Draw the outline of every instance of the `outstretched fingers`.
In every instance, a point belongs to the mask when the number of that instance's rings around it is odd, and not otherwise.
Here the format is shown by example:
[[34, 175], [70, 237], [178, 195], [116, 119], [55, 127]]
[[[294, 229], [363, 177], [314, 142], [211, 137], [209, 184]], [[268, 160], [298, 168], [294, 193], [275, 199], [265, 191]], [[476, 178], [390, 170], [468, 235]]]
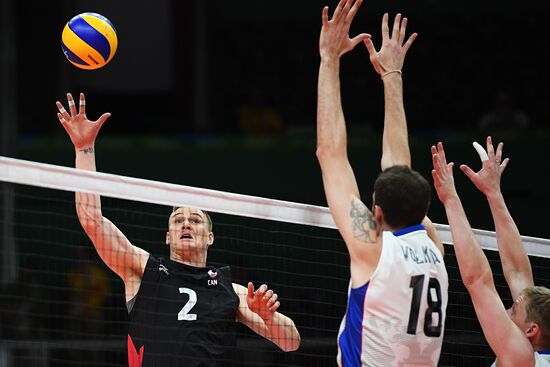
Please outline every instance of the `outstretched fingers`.
[[439, 181], [440, 181], [444, 178], [445, 170], [445, 166], [442, 162], [441, 156], [437, 152], [432, 155], [432, 162]]
[[371, 38], [369, 37], [363, 40], [368, 52], [371, 59], [376, 56], [377, 52]]
[[344, 2], [344, 5], [341, 12], [340, 17], [342, 17], [344, 18], [344, 22], [347, 22], [348, 20], [348, 15], [352, 6], [352, 4], [353, 0], [348, 0]]
[[389, 18], [388, 13], [383, 14], [381, 30], [382, 32], [382, 38], [383, 42], [389, 39], [389, 35], [388, 16]]
[[[334, 21], [339, 19], [343, 12], [343, 9], [348, 0], [340, 0], [335, 10], [331, 19], [331, 21]], [[328, 18], [328, 6], [327, 8], [327, 20]]]
[[504, 158], [506, 159], [502, 160], [504, 143], [500, 142], [497, 147], [495, 155], [495, 159], [497, 164], [499, 164], [499, 172], [502, 173], [505, 169], [509, 161], [509, 158]]
[[347, 14], [346, 18], [346, 22], [351, 23], [355, 16], [363, 0], [355, 0], [355, 1], [351, 7], [351, 8]]
[[400, 36], [401, 18], [401, 14], [399, 13], [397, 13], [394, 19], [393, 25], [391, 38], [398, 41], [399, 45], [403, 44]]
[[500, 158], [496, 158], [495, 155], [494, 147], [493, 145], [491, 136], [488, 136], [486, 139], [486, 144], [487, 154], [490, 161], [497, 160], [497, 163], [500, 163]]
[[414, 41], [418, 36], [419, 35], [415, 32], [416, 33], [411, 34], [403, 46], [403, 49], [405, 53], [408, 52], [409, 49], [412, 45]]
[[328, 13], [329, 9], [328, 6], [324, 6], [322, 10], [322, 26], [325, 27], [327, 26], [329, 21], [328, 17]]
[[439, 154], [442, 158], [446, 165], [447, 160], [446, 159], [446, 155], [444, 149], [443, 144], [442, 142], [438, 142], [437, 146], [437, 150]]
[[67, 111], [65, 109], [62, 104], [58, 101], [56, 102], [56, 106], [58, 109], [58, 117], [61, 116], [60, 121], [63, 122], [68, 122], [71, 118], [71, 117]]
[[436, 174], [439, 181], [443, 181], [447, 175], [452, 175], [452, 169], [454, 165], [454, 162], [447, 163], [445, 152], [443, 148], [443, 144], [440, 142], [435, 146], [431, 146], [432, 158], [432, 163]]
[[463, 164], [459, 167], [461, 170], [471, 181], [475, 183], [477, 179], [477, 173], [468, 166], [465, 164]]
[[75, 103], [71, 93], [67, 93], [67, 100], [69, 108], [70, 114], [71, 116], [75, 116], [77, 112], [76, 111]]
[[67, 129], [67, 123], [62, 114], [58, 112], [57, 115], [58, 119], [61, 124], [65, 129], [66, 131]]
[[86, 111], [86, 104], [85, 97], [84, 93], [80, 93], [79, 102], [79, 113], [85, 115]]
[[[367, 49], [369, 52], [370, 55], [369, 45], [366, 43], [371, 40], [371, 35], [366, 33], [362, 33], [349, 40], [351, 41], [352, 47], [353, 48], [355, 48], [359, 43], [364, 42], [367, 47]], [[371, 41], [372, 48], [374, 48]]]
[[96, 122], [99, 126], [98, 125], [98, 130], [104, 124], [111, 115], [110, 113], [103, 113]]
[[478, 143], [474, 141], [472, 144], [474, 148], [478, 154], [482, 163], [489, 160], [489, 157], [487, 153], [483, 147]]
[[432, 162], [433, 166], [432, 175], [434, 182], [438, 187], [440, 184], [440, 169], [441, 171], [440, 162], [440, 158], [437, 152], [437, 150], [435, 146], [431, 146], [432, 158]]

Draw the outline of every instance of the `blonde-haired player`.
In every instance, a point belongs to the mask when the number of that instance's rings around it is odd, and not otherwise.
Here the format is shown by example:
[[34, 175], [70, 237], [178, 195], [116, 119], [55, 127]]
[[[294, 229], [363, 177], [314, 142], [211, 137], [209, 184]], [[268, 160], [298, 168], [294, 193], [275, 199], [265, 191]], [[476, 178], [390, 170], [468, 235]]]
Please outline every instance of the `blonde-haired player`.
[[493, 366], [502, 367], [550, 367], [550, 289], [543, 287], [535, 287], [529, 259], [525, 250], [517, 227], [507, 208], [500, 187], [500, 177], [509, 162], [508, 158], [501, 162], [503, 143], [499, 144], [495, 153], [491, 137], [487, 137], [487, 152], [479, 144], [473, 143], [482, 161], [482, 167], [477, 173], [465, 165], [460, 165], [461, 169], [487, 198], [493, 216], [497, 241], [504, 275], [509, 286], [514, 302], [510, 310], [506, 310], [496, 290], [490, 266], [472, 231], [460, 199], [455, 188], [452, 170], [454, 163], [447, 163], [442, 142], [431, 148], [434, 169], [432, 173], [437, 194], [444, 205], [452, 235], [456, 255], [462, 279], [470, 295], [484, 334], [497, 359]]

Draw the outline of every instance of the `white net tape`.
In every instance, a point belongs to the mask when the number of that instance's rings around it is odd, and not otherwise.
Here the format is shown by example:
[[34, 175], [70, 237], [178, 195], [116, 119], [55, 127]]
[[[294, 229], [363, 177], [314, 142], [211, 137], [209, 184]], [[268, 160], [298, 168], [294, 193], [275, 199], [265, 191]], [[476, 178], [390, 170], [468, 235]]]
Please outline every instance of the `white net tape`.
[[[5, 157], [0, 156], [0, 181], [28, 185], [74, 192], [75, 191], [97, 194], [101, 196], [174, 206], [185, 204], [213, 212], [262, 219], [328, 228], [336, 228], [328, 208], [318, 206], [225, 192], [136, 178], [83, 170]], [[550, 258], [550, 240], [522, 235], [525, 248], [529, 255]], [[482, 248], [493, 251], [498, 249], [494, 232], [477, 229], [473, 229]], [[448, 225], [435, 223], [444, 243], [452, 244], [451, 234]]]

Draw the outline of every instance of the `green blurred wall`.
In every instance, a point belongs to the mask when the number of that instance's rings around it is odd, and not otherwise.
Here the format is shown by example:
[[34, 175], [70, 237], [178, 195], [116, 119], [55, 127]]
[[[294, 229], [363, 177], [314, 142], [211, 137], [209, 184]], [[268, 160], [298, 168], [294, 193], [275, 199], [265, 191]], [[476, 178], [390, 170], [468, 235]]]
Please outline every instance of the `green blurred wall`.
[[[309, 134], [298, 136], [264, 137], [242, 137], [236, 136], [214, 137], [134, 137], [130, 138], [111, 136], [99, 137], [96, 146], [98, 169], [104, 172], [237, 193], [326, 206], [321, 180], [320, 171], [315, 155], [315, 137]], [[523, 235], [550, 237], [550, 229], [546, 222], [546, 210], [550, 201], [546, 192], [547, 147], [550, 140], [550, 130], [543, 129], [520, 132], [506, 131], [495, 133], [492, 139], [505, 142], [504, 156], [512, 158], [502, 178], [502, 187], [510, 209]], [[410, 138], [413, 157], [413, 166], [431, 181], [431, 157], [429, 151], [430, 146], [440, 140], [445, 142], [448, 160], [456, 162], [455, 174], [458, 190], [462, 197], [473, 227], [493, 230], [490, 213], [483, 197], [458, 169], [458, 164], [466, 163], [476, 170], [480, 167], [480, 162], [470, 142], [476, 140], [484, 145], [485, 135], [481, 133], [461, 133], [442, 131], [425, 133], [411, 133]], [[363, 134], [350, 134], [349, 154], [364, 200], [369, 203], [373, 181], [379, 169], [381, 135], [377, 134], [368, 135]], [[23, 139], [18, 143], [17, 158], [67, 166], [74, 165], [74, 153], [67, 137], [61, 135], [48, 139]], [[442, 208], [434, 193], [430, 215], [436, 222], [447, 223]]]

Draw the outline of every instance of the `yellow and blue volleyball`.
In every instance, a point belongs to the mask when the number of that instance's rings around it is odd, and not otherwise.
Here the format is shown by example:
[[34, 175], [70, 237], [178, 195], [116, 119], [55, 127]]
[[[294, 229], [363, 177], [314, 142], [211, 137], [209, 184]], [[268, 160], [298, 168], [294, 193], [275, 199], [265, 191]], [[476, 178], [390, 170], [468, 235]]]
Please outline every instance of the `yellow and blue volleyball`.
[[66, 57], [72, 64], [82, 69], [97, 69], [106, 65], [113, 57], [116, 51], [118, 43], [117, 33], [115, 28], [111, 22], [105, 17], [96, 13], [87, 12], [75, 16], [66, 24], [63, 30], [61, 46]]

